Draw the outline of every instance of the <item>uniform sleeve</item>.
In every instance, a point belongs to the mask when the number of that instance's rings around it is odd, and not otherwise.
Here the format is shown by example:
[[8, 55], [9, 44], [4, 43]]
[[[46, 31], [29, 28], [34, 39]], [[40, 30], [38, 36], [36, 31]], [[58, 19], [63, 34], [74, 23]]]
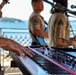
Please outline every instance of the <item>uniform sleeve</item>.
[[66, 34], [65, 36], [66, 32], [66, 21], [65, 23], [64, 19], [61, 18], [59, 19], [55, 22], [55, 35], [54, 33], [55, 37], [64, 38], [65, 38]]
[[30, 20], [30, 27], [31, 31], [35, 30], [36, 29], [40, 29], [40, 21], [38, 17], [39, 16], [33, 16]]

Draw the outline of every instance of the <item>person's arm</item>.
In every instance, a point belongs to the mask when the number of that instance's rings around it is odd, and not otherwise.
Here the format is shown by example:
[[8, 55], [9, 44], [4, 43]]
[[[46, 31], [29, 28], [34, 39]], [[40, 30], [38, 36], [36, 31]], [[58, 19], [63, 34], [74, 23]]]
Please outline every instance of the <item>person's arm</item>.
[[31, 29], [30, 27], [32, 33], [37, 36], [42, 37], [43, 37], [46, 38], [44, 37], [48, 38], [48, 33], [46, 32], [43, 31], [45, 30], [41, 30], [41, 21], [39, 17], [37, 16], [33, 16], [30, 20], [31, 25]]
[[33, 32], [34, 35], [46, 38], [48, 38], [48, 33], [38, 29], [35, 29]]
[[[54, 40], [58, 48], [59, 47], [65, 47], [72, 46], [76, 48], [76, 43], [73, 39], [72, 41], [72, 37], [70, 40], [70, 26], [68, 22], [66, 17], [63, 15], [62, 17], [64, 18], [58, 17], [58, 19], [56, 19], [55, 28], [55, 36]], [[67, 27], [67, 22], [68, 24], [68, 30]]]
[[13, 40], [6, 38], [0, 37], [0, 47], [4, 49], [5, 50], [14, 52], [18, 55], [22, 56], [23, 57], [26, 55], [28, 55], [32, 57], [33, 57], [34, 53], [30, 50], [28, 48], [24, 47], [18, 43]]
[[2, 16], [2, 12], [0, 10], [0, 19]]
[[72, 47], [76, 48], [76, 42], [72, 40], [68, 40], [61, 38], [56, 38], [56, 41], [55, 42], [58, 47], [63, 47], [74, 46]]
[[4, 6], [4, 5], [8, 3], [8, 0], [3, 0], [3, 1], [0, 5], [0, 12], [1, 10]]
[[7, 5], [8, 0], [3, 0], [3, 1], [0, 5], [0, 19], [2, 17], [2, 13], [1, 9], [3, 8], [6, 3]]

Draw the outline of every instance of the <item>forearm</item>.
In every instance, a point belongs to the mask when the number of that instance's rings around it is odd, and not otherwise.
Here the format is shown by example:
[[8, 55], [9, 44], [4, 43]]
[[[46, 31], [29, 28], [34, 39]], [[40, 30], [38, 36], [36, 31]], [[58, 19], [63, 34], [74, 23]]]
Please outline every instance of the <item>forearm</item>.
[[0, 19], [2, 16], [2, 12], [0, 10]]
[[11, 39], [7, 38], [0, 37], [0, 47], [4, 49], [9, 51], [13, 51], [17, 49], [14, 48], [18, 48], [14, 46], [17, 46], [15, 45], [20, 46], [20, 44]]
[[48, 33], [45, 32], [41, 30], [34, 30], [34, 32], [33, 33], [37, 36], [43, 37], [47, 37], [48, 39]]
[[4, 0], [0, 5], [0, 19], [2, 17], [2, 13], [1, 9], [3, 8], [6, 3]]
[[2, 48], [7, 46], [8, 44], [8, 39], [1, 37], [0, 38], [0, 47]]
[[73, 42], [73, 40], [69, 39], [70, 40], [62, 39], [62, 43], [65, 43], [67, 47], [68, 46], [72, 46]]
[[0, 5], [0, 10], [3, 8], [6, 3], [4, 0]]
[[73, 42], [72, 40], [68, 40], [61, 38], [57, 38], [56, 41], [56, 45], [59, 47], [65, 47], [72, 46]]

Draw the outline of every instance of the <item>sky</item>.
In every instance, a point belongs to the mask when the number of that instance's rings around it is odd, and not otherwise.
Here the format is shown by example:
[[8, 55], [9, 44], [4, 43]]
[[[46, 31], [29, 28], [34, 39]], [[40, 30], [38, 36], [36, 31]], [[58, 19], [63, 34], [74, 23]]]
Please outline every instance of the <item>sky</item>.
[[[32, 13], [33, 10], [32, 11], [31, 0], [9, 0], [10, 4], [7, 4], [3, 7], [2, 12], [3, 12], [3, 17], [17, 18], [17, 19], [21, 19], [21, 20], [28, 20], [31, 13]], [[44, 17], [45, 20], [49, 20], [50, 17], [51, 16], [50, 10], [51, 10], [51, 5], [44, 2], [44, 11], [41, 14]], [[68, 9], [73, 10], [73, 11], [76, 11], [76, 8], [75, 9], [72, 9], [70, 8], [71, 5], [76, 5], [76, 0], [68, 0]], [[73, 16], [73, 17], [69, 17], [69, 19], [76, 19], [76, 17], [74, 15], [70, 15]], [[0, 4], [3, 0], [0, 0]], [[52, 0], [48, 0], [52, 2]], [[75, 18], [74, 17], [75, 17]]]

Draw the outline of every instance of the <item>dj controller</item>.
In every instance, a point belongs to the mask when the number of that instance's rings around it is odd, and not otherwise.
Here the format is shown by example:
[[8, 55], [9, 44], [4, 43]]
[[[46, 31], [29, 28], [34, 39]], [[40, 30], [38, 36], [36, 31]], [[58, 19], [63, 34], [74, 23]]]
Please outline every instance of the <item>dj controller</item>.
[[63, 75], [61, 74], [68, 75], [76, 75], [76, 56], [71, 54], [72, 50], [71, 52], [69, 51], [70, 52], [66, 51], [68, 52], [63, 51], [63, 49], [51, 48], [49, 48], [45, 46], [29, 46], [28, 48], [34, 52], [35, 54], [36, 55], [32, 58], [28, 56], [27, 56], [23, 59], [22, 57], [18, 56], [14, 55], [16, 54], [10, 53], [10, 54], [13, 59], [16, 63], [23, 73], [25, 75], [25, 74], [28, 75], [56, 75], [54, 74], [59, 75]]

